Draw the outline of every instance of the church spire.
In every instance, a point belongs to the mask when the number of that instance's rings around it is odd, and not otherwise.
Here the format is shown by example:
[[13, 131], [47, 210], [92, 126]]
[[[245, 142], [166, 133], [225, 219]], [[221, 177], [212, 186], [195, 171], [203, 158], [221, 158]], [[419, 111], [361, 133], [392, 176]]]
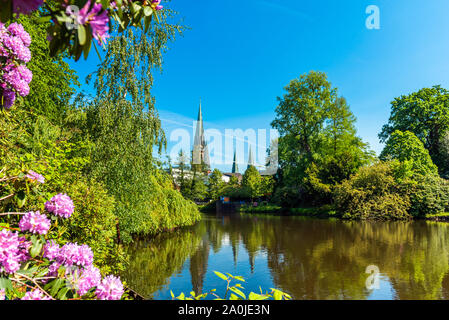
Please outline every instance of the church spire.
[[251, 144], [249, 147], [248, 163], [247, 170], [250, 166], [254, 166], [253, 154], [252, 153]]
[[234, 156], [232, 169], [232, 173], [238, 173], [238, 167], [236, 155], [236, 149], [234, 152]]
[[195, 165], [204, 165], [208, 168], [210, 167], [210, 163], [208, 150], [207, 145], [205, 139], [203, 119], [202, 113], [201, 98], [200, 101], [198, 114], [198, 118], [196, 124], [196, 129], [195, 133], [193, 150], [192, 159], [192, 163]]

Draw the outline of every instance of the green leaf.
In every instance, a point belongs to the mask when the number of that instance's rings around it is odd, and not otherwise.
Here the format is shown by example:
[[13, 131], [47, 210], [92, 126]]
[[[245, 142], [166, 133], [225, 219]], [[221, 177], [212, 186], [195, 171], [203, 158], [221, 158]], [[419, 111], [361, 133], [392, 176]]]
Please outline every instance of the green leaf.
[[41, 251], [43, 246], [42, 242], [38, 240], [32, 246], [30, 252], [31, 257], [36, 257]]
[[59, 292], [58, 291], [57, 298], [60, 300], [66, 300], [66, 296], [70, 289], [67, 287], [62, 288]]
[[222, 279], [226, 281], [228, 280], [228, 277], [227, 277], [223, 274], [217, 271], [214, 271], [215, 274]]
[[246, 282], [244, 278], [240, 276], [236, 276], [233, 278], [242, 282]]
[[152, 18], [152, 14], [151, 16], [145, 17], [144, 22], [145, 23], [144, 32], [147, 33], [151, 24]]
[[65, 280], [59, 278], [51, 282], [52, 285], [51, 286], [50, 295], [55, 296], [58, 292], [59, 290], [63, 285], [65, 281]]
[[87, 40], [87, 42], [83, 49], [84, 57], [84, 59], [87, 59], [88, 55], [90, 51], [93, 39], [92, 34], [90, 33], [88, 33]]
[[2, 8], [0, 11], [0, 21], [2, 21], [4, 23], [8, 21], [12, 18], [12, 0], [10, 0], [5, 3], [2, 3]]
[[145, 7], [144, 7], [143, 11], [145, 16], [148, 17], [152, 15], [153, 11], [151, 7], [147, 6]]
[[272, 289], [274, 290], [274, 294], [273, 297], [274, 295], [274, 300], [282, 300], [282, 293], [278, 290]]
[[0, 288], [3, 289], [9, 290], [13, 290], [12, 283], [10, 279], [2, 277], [0, 277]]
[[232, 287], [229, 289], [244, 299], [246, 299], [246, 295], [240, 290], [234, 287]]
[[27, 197], [24, 191], [22, 190], [18, 192], [16, 196], [17, 204], [18, 208], [22, 208], [25, 204], [27, 199]]
[[269, 298], [265, 295], [257, 294], [253, 292], [251, 292], [248, 297], [249, 300], [265, 300]]
[[86, 28], [84, 27], [85, 26], [80, 24], [77, 30], [79, 43], [82, 47], [86, 42]]

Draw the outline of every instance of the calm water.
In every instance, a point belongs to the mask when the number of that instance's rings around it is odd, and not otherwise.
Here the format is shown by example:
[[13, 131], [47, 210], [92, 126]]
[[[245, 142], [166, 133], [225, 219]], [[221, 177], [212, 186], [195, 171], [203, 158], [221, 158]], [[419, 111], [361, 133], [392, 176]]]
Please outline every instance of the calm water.
[[[291, 294], [294, 299], [449, 299], [449, 224], [423, 221], [407, 222], [351, 222], [335, 220], [322, 220], [292, 217], [246, 216], [227, 216], [223, 217], [207, 216], [196, 226], [158, 237], [150, 241], [137, 242], [130, 248], [131, 264], [123, 277], [131, 287], [149, 299], [170, 299], [170, 289], [175, 293], [205, 292], [216, 287], [220, 293], [224, 282], [213, 274], [214, 270], [242, 276], [248, 281], [244, 284], [246, 292], [259, 291], [259, 285], [265, 290], [274, 287]], [[380, 273], [375, 277], [378, 281], [374, 288], [366, 289], [373, 284], [366, 272], [367, 266], [377, 266]]]

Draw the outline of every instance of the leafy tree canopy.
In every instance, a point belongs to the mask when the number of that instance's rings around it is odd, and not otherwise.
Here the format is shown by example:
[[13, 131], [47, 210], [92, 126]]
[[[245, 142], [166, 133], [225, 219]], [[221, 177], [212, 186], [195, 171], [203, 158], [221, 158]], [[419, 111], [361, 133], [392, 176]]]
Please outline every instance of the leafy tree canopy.
[[423, 144], [416, 136], [416, 135], [409, 131], [402, 132], [402, 131], [397, 130], [392, 133], [387, 141], [384, 149], [381, 154], [381, 159], [386, 160], [389, 158], [398, 160], [402, 162], [410, 162], [413, 172], [423, 175], [434, 175], [438, 174], [438, 169], [433, 163], [428, 150], [426, 150]]
[[449, 163], [448, 154], [443, 147], [444, 140], [447, 136], [449, 129], [449, 91], [439, 86], [435, 86], [431, 88], [424, 88], [408, 95], [403, 95], [395, 99], [391, 104], [391, 113], [388, 123], [384, 125], [379, 137], [381, 142], [385, 142], [396, 130], [413, 132], [429, 151], [430, 156], [439, 169], [440, 174], [445, 175], [449, 172]]

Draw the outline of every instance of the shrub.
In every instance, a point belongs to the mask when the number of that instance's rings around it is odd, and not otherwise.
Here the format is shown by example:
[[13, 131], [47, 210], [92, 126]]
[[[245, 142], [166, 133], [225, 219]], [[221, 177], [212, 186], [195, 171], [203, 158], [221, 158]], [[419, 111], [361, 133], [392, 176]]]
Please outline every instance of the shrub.
[[[42, 201], [51, 197], [63, 189], [71, 195], [76, 208], [71, 219], [63, 222], [60, 236], [56, 240], [61, 244], [70, 241], [89, 244], [95, 255], [95, 263], [103, 272], [120, 272], [124, 267], [125, 256], [122, 249], [116, 243], [116, 218], [113, 212], [115, 204], [113, 197], [108, 195], [103, 186], [93, 180], [86, 180], [82, 174], [82, 170], [88, 160], [82, 155], [87, 147], [84, 142], [74, 144], [61, 141], [57, 143], [49, 143], [49, 147], [42, 148], [40, 158], [32, 153], [24, 153], [16, 152], [15, 156], [11, 156], [0, 160], [0, 165], [3, 170], [2, 175], [21, 178], [31, 171], [41, 173], [46, 181], [37, 189], [36, 185], [26, 180], [18, 180], [13, 184], [7, 183], [0, 185], [0, 198], [10, 195], [14, 196], [0, 202], [0, 210], [7, 211], [17, 211], [24, 207], [31, 211], [44, 210]], [[7, 136], [8, 140], [12, 140], [11, 136]]]
[[[0, 300], [9, 299], [35, 300], [74, 299], [101, 299], [116, 300], [121, 298], [124, 292], [124, 288], [119, 278], [112, 276], [107, 276], [102, 279], [100, 271], [95, 264], [94, 254], [92, 248], [85, 244], [79, 244], [66, 241], [67, 225], [67, 219], [76, 215], [74, 204], [71, 198], [65, 194], [59, 194], [48, 201], [44, 205], [43, 201], [27, 201], [27, 199], [42, 199], [46, 194], [41, 190], [45, 182], [45, 178], [40, 174], [30, 170], [26, 173], [11, 174], [4, 167], [0, 174], [0, 195], [7, 191], [10, 195], [0, 199], [0, 242], [2, 246], [0, 250]], [[22, 210], [3, 212], [8, 210], [21, 208]], [[30, 207], [41, 209], [30, 211]], [[9, 201], [3, 204], [5, 200]]]
[[67, 222], [67, 231], [66, 238], [79, 243], [84, 243], [90, 246], [95, 254], [94, 261], [97, 266], [105, 273], [118, 272], [123, 271], [126, 258], [123, 248], [116, 243], [117, 237], [117, 226], [118, 220], [114, 213], [115, 202], [113, 197], [108, 194], [101, 184], [95, 181], [88, 181], [78, 180], [66, 188], [68, 194], [70, 194], [76, 209], [71, 217]]
[[416, 217], [423, 217], [427, 214], [438, 214], [446, 211], [449, 207], [449, 181], [441, 178], [437, 175], [427, 175], [417, 177], [417, 183], [412, 185], [410, 189], [411, 208], [410, 213]]
[[411, 205], [409, 196], [397, 181], [394, 175], [394, 170], [391, 162], [378, 162], [372, 166], [360, 168], [358, 172], [350, 178], [335, 188], [334, 197], [336, 208], [342, 214], [343, 218], [378, 219], [407, 219], [411, 217], [409, 213]]
[[130, 208], [127, 203], [119, 203], [116, 212], [120, 222], [120, 230], [123, 242], [130, 242], [133, 236], [144, 236], [153, 235], [179, 227], [192, 225], [200, 220], [201, 216], [197, 207], [192, 201], [184, 199], [182, 195], [174, 189], [171, 181], [166, 174], [156, 171], [153, 176], [149, 176], [145, 192], [140, 197], [139, 201], [137, 202], [138, 208]]

